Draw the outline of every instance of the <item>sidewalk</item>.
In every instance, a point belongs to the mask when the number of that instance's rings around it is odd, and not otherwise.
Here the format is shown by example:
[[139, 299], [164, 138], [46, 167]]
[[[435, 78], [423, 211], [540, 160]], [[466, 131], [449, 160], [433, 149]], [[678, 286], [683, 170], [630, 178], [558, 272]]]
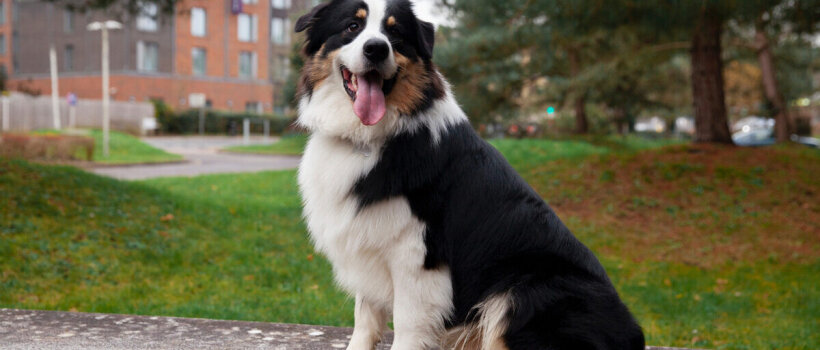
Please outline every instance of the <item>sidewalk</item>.
[[[273, 349], [280, 350], [345, 349], [353, 329], [334, 327], [255, 322], [147, 316], [7, 309], [0, 309], [0, 343], [3, 349], [84, 350], [121, 349], [135, 350], [162, 349]], [[393, 335], [390, 331], [376, 350], [388, 350], [392, 341]], [[686, 350], [676, 348], [656, 347], [647, 347], [647, 350]]]
[[[268, 156], [219, 152], [222, 148], [244, 144], [241, 137], [222, 137], [216, 136], [196, 137], [178, 137], [152, 137], [143, 139], [146, 143], [171, 153], [180, 154], [185, 158], [185, 162], [165, 164], [137, 165], [127, 166], [108, 166], [94, 168], [90, 170], [97, 174], [125, 180], [137, 180], [161, 177], [184, 176], [194, 176], [206, 174], [254, 172], [293, 169], [299, 166], [300, 157], [272, 155]], [[260, 137], [251, 139], [251, 144], [267, 144], [277, 142], [278, 138], [265, 139]]]

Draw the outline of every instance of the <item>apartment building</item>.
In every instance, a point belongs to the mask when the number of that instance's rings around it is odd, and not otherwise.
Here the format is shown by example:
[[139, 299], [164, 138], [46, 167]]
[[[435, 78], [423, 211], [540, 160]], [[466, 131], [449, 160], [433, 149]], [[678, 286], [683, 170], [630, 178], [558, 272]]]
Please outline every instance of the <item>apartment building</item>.
[[188, 108], [191, 94], [205, 94], [207, 105], [219, 110], [266, 112], [284, 112], [287, 101], [281, 96], [289, 71], [289, 57], [292, 46], [292, 19], [318, 1], [312, 0], [181, 0], [173, 15], [163, 15], [154, 4], [146, 3], [137, 15], [122, 14], [115, 18], [101, 11], [78, 14], [44, 1], [0, 0], [0, 70], [4, 66], [9, 78], [7, 89], [47, 94], [51, 93], [48, 49], [53, 46], [58, 54], [59, 94], [75, 93], [79, 98], [101, 99], [101, 35], [99, 31], [88, 31], [85, 26], [95, 21], [114, 19], [123, 23], [123, 29], [109, 31], [110, 46], [111, 97], [115, 100], [143, 101], [159, 98], [178, 110]]

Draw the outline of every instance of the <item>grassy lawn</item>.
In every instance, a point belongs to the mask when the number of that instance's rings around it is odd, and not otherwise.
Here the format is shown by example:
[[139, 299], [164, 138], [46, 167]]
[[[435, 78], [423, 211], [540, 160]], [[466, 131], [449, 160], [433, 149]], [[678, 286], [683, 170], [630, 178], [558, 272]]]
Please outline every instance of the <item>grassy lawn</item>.
[[262, 145], [240, 146], [229, 147], [223, 150], [230, 152], [260, 154], [296, 155], [301, 155], [307, 142], [307, 136], [302, 134], [294, 134], [283, 136], [278, 142], [268, 145]]
[[[160, 163], [178, 161], [183, 159], [181, 155], [172, 154], [144, 143], [140, 139], [129, 134], [113, 131], [110, 132], [109, 147], [109, 157], [103, 157], [103, 133], [99, 130], [91, 130], [87, 133], [95, 139], [94, 163], [114, 165], [150, 163]], [[47, 130], [35, 132], [39, 134], [57, 133], [56, 131]]]
[[[620, 292], [645, 329], [649, 344], [727, 349], [816, 349], [820, 342], [820, 214], [818, 174], [820, 170], [820, 151], [794, 147], [735, 149], [679, 145], [649, 150], [658, 143], [626, 139], [579, 141], [493, 141], [538, 191], [546, 198], [577, 236], [598, 254]], [[352, 301], [334, 287], [328, 262], [313, 253], [302, 222], [294, 171], [160, 179], [130, 184], [102, 178], [70, 168], [41, 166], [18, 161], [0, 160], [0, 297], [0, 307], [9, 307], [130, 313], [336, 325], [352, 325]]]

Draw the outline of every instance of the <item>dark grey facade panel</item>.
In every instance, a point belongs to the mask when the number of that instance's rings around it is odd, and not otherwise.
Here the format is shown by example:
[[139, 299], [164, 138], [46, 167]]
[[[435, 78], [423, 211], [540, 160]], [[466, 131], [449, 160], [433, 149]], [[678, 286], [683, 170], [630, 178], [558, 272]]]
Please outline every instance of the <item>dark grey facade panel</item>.
[[137, 30], [135, 17], [112, 16], [100, 11], [85, 13], [76, 13], [71, 16], [71, 31], [67, 30], [67, 17], [63, 8], [56, 5], [38, 1], [14, 2], [18, 18], [13, 25], [16, 35], [13, 52], [14, 58], [18, 63], [15, 75], [22, 76], [49, 73], [48, 51], [50, 46], [54, 45], [60, 62], [59, 67], [65, 67], [63, 54], [67, 45], [73, 46], [73, 73], [98, 73], [101, 68], [101, 33], [97, 31], [89, 31], [85, 28], [90, 22], [118, 18], [123, 24], [123, 29], [109, 31], [110, 57], [110, 65], [112, 72], [137, 70], [137, 42], [142, 41], [153, 42], [158, 44], [158, 73], [173, 73], [174, 58], [173, 44], [174, 30], [172, 18], [160, 18], [157, 32], [148, 32]]

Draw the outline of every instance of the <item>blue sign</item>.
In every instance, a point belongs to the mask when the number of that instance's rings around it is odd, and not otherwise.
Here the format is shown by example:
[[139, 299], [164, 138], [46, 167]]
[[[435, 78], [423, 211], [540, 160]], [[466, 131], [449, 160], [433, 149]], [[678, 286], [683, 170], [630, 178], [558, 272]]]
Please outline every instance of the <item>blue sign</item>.
[[78, 101], [76, 94], [72, 93], [68, 93], [67, 98], [67, 102], [69, 105], [70, 106], [76, 106]]
[[555, 108], [551, 106], [547, 108], [547, 111], [548, 115], [553, 115], [555, 112]]
[[231, 0], [231, 10], [232, 14], [236, 15], [243, 12], [243, 5], [242, 0]]

